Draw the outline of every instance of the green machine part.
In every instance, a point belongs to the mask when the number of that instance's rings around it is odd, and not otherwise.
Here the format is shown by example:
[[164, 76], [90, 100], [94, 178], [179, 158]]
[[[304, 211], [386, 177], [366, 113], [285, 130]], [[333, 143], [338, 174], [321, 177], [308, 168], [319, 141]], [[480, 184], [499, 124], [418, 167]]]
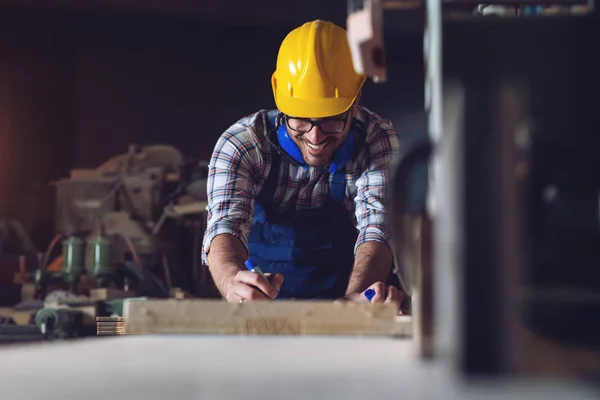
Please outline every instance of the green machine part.
[[36, 314], [34, 319], [37, 326], [43, 335], [54, 338], [66, 338], [71, 337], [75, 334], [75, 330], [81, 313], [63, 309], [41, 308]]
[[78, 236], [72, 235], [63, 240], [62, 244], [63, 248], [63, 257], [62, 272], [70, 284], [75, 284], [79, 278], [85, 271], [84, 254], [84, 241], [80, 238]]
[[110, 260], [110, 248], [111, 242], [109, 238], [102, 234], [99, 234], [92, 239], [88, 241], [88, 246], [91, 264], [90, 268], [96, 281], [101, 284], [106, 284], [112, 272]]

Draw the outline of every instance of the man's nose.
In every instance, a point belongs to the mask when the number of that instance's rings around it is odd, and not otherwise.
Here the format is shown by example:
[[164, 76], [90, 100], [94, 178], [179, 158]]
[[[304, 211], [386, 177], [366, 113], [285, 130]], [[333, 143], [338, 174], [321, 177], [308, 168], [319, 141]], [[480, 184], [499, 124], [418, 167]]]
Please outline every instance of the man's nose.
[[323, 133], [318, 126], [313, 126], [311, 130], [305, 134], [305, 138], [312, 143], [315, 144], [321, 143], [325, 138], [326, 137]]

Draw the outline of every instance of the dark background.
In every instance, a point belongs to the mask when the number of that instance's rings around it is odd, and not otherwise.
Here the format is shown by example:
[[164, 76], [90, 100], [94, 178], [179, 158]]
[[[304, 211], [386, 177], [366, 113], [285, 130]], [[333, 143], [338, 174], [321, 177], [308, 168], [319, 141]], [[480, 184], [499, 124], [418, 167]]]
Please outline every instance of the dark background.
[[[219, 135], [238, 119], [259, 109], [274, 107], [270, 84], [279, 45], [289, 30], [318, 17], [345, 26], [346, 0], [277, 0], [233, 1], [169, 0], [0, 0], [0, 216], [21, 220], [39, 249], [45, 249], [54, 233], [54, 193], [49, 182], [68, 175], [71, 168], [92, 168], [127, 149], [130, 143], [146, 144], [167, 143], [179, 148], [186, 156], [207, 160]], [[507, 330], [498, 312], [505, 298], [498, 294], [497, 277], [501, 276], [494, 226], [489, 225], [499, 207], [493, 202], [498, 186], [485, 175], [495, 148], [486, 145], [492, 132], [490, 114], [495, 94], [493, 84], [511, 75], [532, 85], [532, 113], [540, 133], [534, 154], [532, 209], [535, 243], [529, 279], [533, 285], [568, 285], [576, 294], [588, 281], [597, 285], [598, 236], [596, 208], [581, 205], [596, 205], [598, 184], [597, 149], [599, 118], [595, 101], [587, 101], [598, 89], [598, 23], [553, 24], [541, 31], [540, 26], [515, 21], [500, 25], [474, 22], [444, 32], [445, 73], [453, 72], [465, 82], [469, 121], [465, 129], [471, 140], [468, 215], [472, 218], [466, 243], [466, 327], [466, 369], [470, 371], [496, 371], [503, 356], [502, 337]], [[386, 14], [386, 47], [390, 81], [380, 86], [367, 81], [362, 100], [364, 105], [392, 120], [403, 140], [424, 134], [423, 100], [424, 82], [422, 14], [406, 12]], [[598, 303], [564, 307], [546, 300], [532, 303], [527, 320], [539, 332], [583, 343], [588, 336], [597, 342], [599, 327], [588, 315], [598, 315]], [[564, 184], [565, 201], [540, 206], [539, 193], [548, 184]]]
[[[225, 2], [154, 0], [87, 1], [85, 7], [76, 1], [0, 1], [0, 216], [16, 218], [24, 224], [38, 247], [45, 248], [53, 233], [53, 190], [49, 182], [67, 176], [70, 168], [93, 168], [113, 156], [125, 151], [130, 143], [146, 144], [165, 143], [176, 146], [187, 156], [207, 160], [219, 135], [236, 120], [259, 109], [274, 107], [270, 83], [279, 45], [289, 30], [309, 20], [323, 18], [345, 26], [346, 2], [337, 0]], [[368, 82], [364, 90], [363, 104], [393, 121], [400, 131], [409, 131], [409, 123], [402, 129], [404, 116], [420, 115], [423, 105], [423, 57], [421, 28], [419, 17], [405, 20], [402, 29], [392, 27], [401, 25], [390, 21], [388, 55], [391, 70], [390, 81], [383, 86]]]

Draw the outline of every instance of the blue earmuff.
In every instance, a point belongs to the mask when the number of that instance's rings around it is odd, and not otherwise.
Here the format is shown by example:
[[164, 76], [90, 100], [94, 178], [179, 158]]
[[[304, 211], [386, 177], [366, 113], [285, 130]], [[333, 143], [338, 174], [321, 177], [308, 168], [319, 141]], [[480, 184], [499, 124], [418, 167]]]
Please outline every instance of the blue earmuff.
[[305, 164], [300, 149], [290, 136], [285, 126], [286, 125], [279, 125], [277, 132], [277, 136], [279, 144], [287, 154], [304, 167]]
[[[335, 151], [329, 171], [331, 174], [344, 166], [353, 156], [355, 149], [355, 143], [354, 132], [350, 131], [347, 137], [339, 148]], [[290, 136], [285, 125], [279, 125], [277, 132], [277, 136], [279, 144], [281, 147], [288, 155], [302, 166], [307, 166], [302, 156], [300, 149]]]

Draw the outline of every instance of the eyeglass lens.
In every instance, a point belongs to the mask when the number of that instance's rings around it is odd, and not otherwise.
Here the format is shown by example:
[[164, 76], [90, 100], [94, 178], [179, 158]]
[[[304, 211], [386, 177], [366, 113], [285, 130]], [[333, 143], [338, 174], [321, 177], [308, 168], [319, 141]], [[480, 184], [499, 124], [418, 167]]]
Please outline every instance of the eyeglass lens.
[[319, 127], [324, 134], [335, 134], [343, 132], [345, 128], [347, 119], [347, 115], [343, 116], [343, 117], [327, 118], [326, 119], [314, 120], [302, 118], [286, 117], [287, 124], [290, 129], [299, 133], [307, 133], [315, 126]]

